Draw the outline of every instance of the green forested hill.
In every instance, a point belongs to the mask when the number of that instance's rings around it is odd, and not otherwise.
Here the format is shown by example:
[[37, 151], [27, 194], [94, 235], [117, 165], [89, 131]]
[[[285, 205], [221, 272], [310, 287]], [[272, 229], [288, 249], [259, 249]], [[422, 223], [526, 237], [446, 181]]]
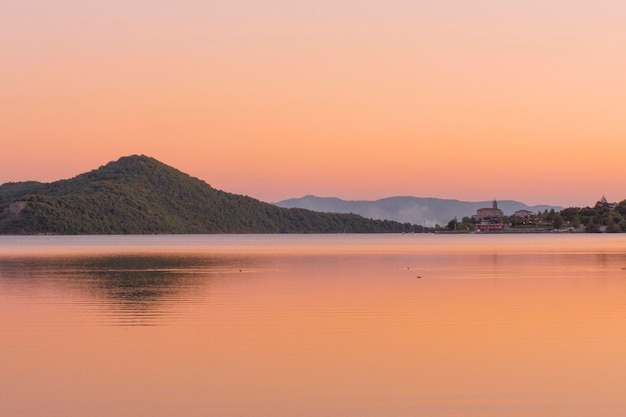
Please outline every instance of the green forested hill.
[[9, 183], [0, 186], [0, 234], [128, 234], [177, 233], [358, 233], [400, 232], [404, 229], [401, 223], [366, 219], [357, 215], [345, 214], [318, 213], [302, 209], [289, 209], [281, 208], [247, 197], [216, 190], [204, 182], [146, 156], [129, 156], [71, 179], [48, 183], [29, 182]]

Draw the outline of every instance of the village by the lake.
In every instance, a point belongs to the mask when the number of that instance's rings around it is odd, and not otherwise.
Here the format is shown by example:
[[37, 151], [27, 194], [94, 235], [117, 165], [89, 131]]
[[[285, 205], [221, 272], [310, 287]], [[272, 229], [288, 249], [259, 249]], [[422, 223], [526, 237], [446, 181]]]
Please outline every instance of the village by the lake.
[[475, 215], [463, 217], [460, 221], [454, 217], [445, 227], [437, 225], [434, 229], [439, 232], [494, 232], [525, 233], [559, 232], [615, 233], [626, 232], [626, 200], [619, 203], [607, 201], [607, 197], [603, 196], [593, 207], [578, 208], [574, 207], [557, 211], [553, 209], [540, 212], [534, 212], [527, 210], [518, 210], [507, 215], [498, 206], [497, 200], [493, 200], [492, 206], [478, 209]]

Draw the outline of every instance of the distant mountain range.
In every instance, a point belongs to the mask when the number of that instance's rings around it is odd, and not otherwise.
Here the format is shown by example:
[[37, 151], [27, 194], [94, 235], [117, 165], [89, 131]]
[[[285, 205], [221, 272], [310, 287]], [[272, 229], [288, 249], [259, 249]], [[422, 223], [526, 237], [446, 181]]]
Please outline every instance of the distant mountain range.
[[31, 182], [14, 182], [0, 185], [0, 234], [142, 234], [165, 233], [361, 233], [402, 232], [405, 226], [398, 222], [367, 219], [355, 214], [340, 214], [320, 213], [298, 208], [292, 209], [282, 208], [248, 197], [217, 190], [204, 182], [146, 156], [129, 156], [73, 178], [49, 183]]
[[[291, 208], [303, 208], [319, 212], [352, 213], [373, 219], [384, 219], [432, 227], [436, 224], [445, 225], [455, 217], [460, 221], [464, 216], [471, 217], [479, 208], [492, 207], [492, 201], [468, 202], [450, 199], [407, 197], [391, 197], [373, 201], [348, 201], [332, 197], [318, 197], [310, 195], [304, 197], [285, 200], [275, 203], [278, 207]], [[547, 205], [541, 205], [529, 206], [521, 202], [509, 200], [496, 201], [505, 215], [511, 215], [516, 211], [524, 209], [535, 213], [539, 211], [550, 210], [560, 211], [564, 207]]]

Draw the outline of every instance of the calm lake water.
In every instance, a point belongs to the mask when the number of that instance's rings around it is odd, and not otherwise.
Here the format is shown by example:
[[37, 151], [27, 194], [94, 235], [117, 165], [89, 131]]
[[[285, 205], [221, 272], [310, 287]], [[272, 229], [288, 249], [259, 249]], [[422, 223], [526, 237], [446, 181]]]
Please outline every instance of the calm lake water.
[[0, 237], [0, 416], [217, 416], [224, 417], [511, 416], [626, 416], [626, 235], [410, 235], [325, 235]]

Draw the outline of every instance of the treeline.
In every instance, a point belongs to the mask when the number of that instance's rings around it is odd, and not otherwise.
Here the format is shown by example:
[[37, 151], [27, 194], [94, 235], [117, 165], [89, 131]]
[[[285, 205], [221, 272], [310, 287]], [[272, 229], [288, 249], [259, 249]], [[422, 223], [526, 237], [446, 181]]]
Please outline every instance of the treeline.
[[564, 225], [570, 226], [574, 228], [584, 227], [585, 231], [590, 233], [601, 232], [613, 233], [626, 232], [626, 200], [616, 203], [609, 203], [604, 196], [592, 207], [579, 208], [574, 207], [563, 209], [559, 213]]
[[232, 194], [215, 189], [202, 181], [145, 156], [126, 157], [71, 179], [47, 184], [35, 182], [10, 183], [0, 186], [0, 234], [163, 234], [232, 233], [399, 233], [409, 229], [419, 231], [420, 226], [389, 221], [368, 219], [352, 214], [319, 213], [301, 209], [280, 208], [249, 197]]

